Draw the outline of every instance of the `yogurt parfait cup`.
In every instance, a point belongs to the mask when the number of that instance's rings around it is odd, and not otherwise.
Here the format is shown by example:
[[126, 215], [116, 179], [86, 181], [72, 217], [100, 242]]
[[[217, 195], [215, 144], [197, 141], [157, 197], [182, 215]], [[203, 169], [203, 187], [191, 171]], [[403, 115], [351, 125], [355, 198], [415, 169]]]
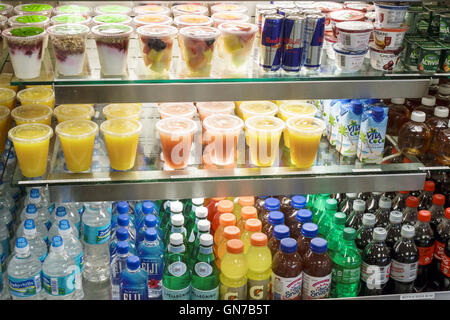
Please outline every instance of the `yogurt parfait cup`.
[[5, 149], [5, 145], [9, 129], [10, 129], [11, 123], [10, 111], [7, 107], [0, 105], [0, 152], [2, 155]]
[[133, 119], [139, 121], [142, 113], [143, 112], [141, 103], [117, 103], [115, 104], [110, 104], [104, 107], [103, 112], [107, 120], [116, 119]]
[[200, 15], [179, 15], [181, 16], [176, 16], [174, 19], [174, 24], [180, 29], [184, 27], [193, 26], [211, 26], [213, 22], [212, 18], [206, 16]]
[[360, 21], [349, 21], [345, 22], [341, 22], [336, 24], [336, 31], [338, 42], [341, 48], [345, 50], [354, 51], [360, 51], [368, 49], [369, 41], [373, 28], [372, 23]]
[[48, 31], [54, 49], [56, 69], [58, 73], [64, 76], [72, 76], [82, 74], [86, 53], [86, 40], [90, 30], [88, 26], [79, 24], [64, 24], [62, 25], [56, 25], [48, 28], [47, 33]]
[[50, 20], [51, 21], [49, 17], [44, 15], [18, 15], [9, 17], [8, 22], [11, 27], [30, 26], [39, 27], [46, 29], [50, 24]]
[[95, 111], [92, 105], [86, 104], [65, 104], [57, 106], [54, 110], [53, 113], [57, 119], [58, 123], [70, 120], [91, 120], [92, 116], [94, 117]]
[[99, 15], [95, 16], [92, 20], [95, 25], [114, 23], [122, 24], [131, 25], [132, 21], [133, 21], [131, 17], [127, 15], [121, 14], [102, 14], [104, 15]]
[[368, 52], [368, 48], [362, 51], [351, 51], [343, 49], [341, 43], [335, 43], [333, 47], [335, 54], [336, 67], [342, 72], [347, 73], [358, 72], [362, 67], [364, 60], [365, 56]]
[[94, 12], [95, 10], [95, 15], [112, 14], [119, 14], [130, 15], [132, 14], [132, 10], [130, 7], [122, 5], [112, 4], [105, 4], [107, 5], [102, 5], [95, 7]]
[[402, 47], [404, 37], [408, 29], [408, 26], [405, 26], [397, 28], [390, 28], [382, 27], [381, 24], [374, 24], [374, 42], [377, 47], [383, 50], [396, 50]]
[[32, 79], [38, 77], [40, 73], [45, 44], [46, 36], [47, 34], [44, 28], [40, 27], [33, 27], [25, 26], [23, 27], [14, 27], [3, 31], [2, 34], [3, 39], [6, 40], [10, 58], [15, 75], [19, 78], [24, 79]]
[[235, 12], [228, 12], [224, 11], [226, 12], [219, 12], [215, 13], [211, 16], [213, 20], [213, 25], [214, 27], [218, 27], [221, 23], [228, 22], [247, 22], [251, 19], [250, 18], [247, 14]]
[[7, 107], [10, 110], [14, 109], [16, 105], [16, 93], [14, 90], [7, 88], [0, 88], [0, 105], [3, 106]]
[[140, 15], [133, 18], [134, 25], [138, 28], [142, 26], [151, 25], [172, 25], [173, 21], [174, 20], [170, 17], [165, 15], [155, 14], [147, 14], [143, 15]]
[[43, 176], [46, 171], [50, 139], [53, 135], [53, 131], [51, 127], [45, 124], [33, 123], [26, 123], [12, 128], [8, 133], [8, 137], [13, 143], [19, 165], [22, 175], [29, 178], [33, 178]]
[[178, 32], [176, 27], [165, 25], [146, 25], [138, 28], [136, 31], [138, 35], [143, 60], [146, 67], [149, 72], [155, 74], [167, 74], [171, 68], [173, 45], [175, 39]]
[[0, 6], [0, 15], [2, 15], [6, 17], [8, 17], [12, 16], [13, 12], [13, 6], [9, 5], [10, 4], [1, 3]]
[[24, 105], [15, 108], [11, 111], [11, 115], [17, 125], [28, 123], [38, 123], [45, 124], [50, 126], [52, 117], [53, 111], [52, 109], [45, 105]]
[[181, 15], [189, 14], [208, 15], [208, 8], [204, 6], [196, 4], [180, 4], [172, 7], [172, 12], [174, 17]]
[[376, 23], [379, 23], [382, 27], [391, 28], [399, 28], [405, 21], [406, 15], [409, 5], [408, 3], [404, 2], [405, 3], [399, 2], [375, 2], [375, 15]]
[[47, 87], [41, 86], [35, 86], [37, 87], [32, 87], [18, 91], [17, 98], [22, 105], [31, 104], [43, 104], [49, 106], [53, 111], [55, 102], [55, 97], [53, 89]]
[[248, 8], [244, 5], [239, 4], [235, 3], [221, 3], [219, 4], [213, 5], [211, 8], [211, 14], [214, 14], [220, 12], [229, 12], [247, 14], [248, 10]]
[[[279, 118], [285, 122], [289, 119], [295, 117], [303, 116], [304, 117], [314, 117], [317, 112], [316, 108], [313, 104], [301, 101], [287, 101], [289, 102], [282, 103], [279, 108], [279, 112], [278, 114]], [[289, 141], [289, 133], [287, 129], [285, 129], [283, 134], [283, 138], [285, 147], [290, 148]]]
[[65, 5], [57, 6], [54, 10], [54, 15], [67, 14], [72, 14], [81, 15], [85, 17], [90, 17], [92, 13], [92, 9], [86, 6], [70, 4], [71, 5]]
[[174, 102], [172, 103], [160, 103], [158, 106], [158, 111], [160, 115], [161, 119], [172, 117], [180, 117], [184, 118], [193, 119], [195, 114], [197, 110], [192, 102]]
[[148, 5], [143, 5], [134, 7], [134, 12], [135, 16], [151, 14], [163, 15], [170, 16], [171, 12], [169, 8], [164, 6], [153, 4], [146, 4]]
[[53, 7], [48, 4], [44, 4], [34, 3], [32, 4], [22, 4], [15, 7], [14, 8], [14, 13], [17, 15], [44, 15], [50, 18], [53, 10]]
[[127, 66], [128, 50], [130, 38], [133, 31], [133, 27], [122, 24], [103, 24], [95, 26], [91, 30], [95, 39], [102, 73], [107, 76], [122, 75], [126, 73]]
[[196, 104], [200, 119], [203, 123], [203, 120], [207, 117], [211, 115], [218, 114], [225, 114], [232, 115], [235, 108], [235, 105], [233, 101], [220, 101], [216, 102], [197, 102]]
[[87, 26], [89, 26], [91, 22], [91, 17], [87, 16], [87, 17], [82, 15], [76, 14], [61, 14], [59, 15], [54, 16], [51, 18], [51, 22], [53, 25], [68, 24], [81, 24]]

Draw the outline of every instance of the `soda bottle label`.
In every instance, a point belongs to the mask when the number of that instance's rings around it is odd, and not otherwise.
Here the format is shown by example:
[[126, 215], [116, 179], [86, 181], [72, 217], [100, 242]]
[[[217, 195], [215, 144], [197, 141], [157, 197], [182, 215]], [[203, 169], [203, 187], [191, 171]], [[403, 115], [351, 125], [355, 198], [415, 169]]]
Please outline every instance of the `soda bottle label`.
[[168, 266], [168, 270], [170, 274], [176, 277], [179, 277], [185, 274], [187, 270], [186, 264], [184, 262], [178, 261], [177, 261]]
[[334, 264], [333, 270], [332, 271], [332, 275], [333, 280], [334, 282], [334, 278], [336, 282], [344, 284], [351, 284], [359, 282], [360, 278], [360, 267], [354, 268], [346, 268], [340, 265]]
[[266, 278], [268, 279], [260, 280], [256, 280], [248, 279], [248, 299], [251, 300], [267, 300], [269, 295], [269, 292], [270, 278]]
[[218, 300], [219, 298], [219, 285], [215, 288], [210, 290], [202, 290], [192, 287], [191, 296], [191, 300]]
[[120, 286], [120, 300], [148, 300], [148, 295], [145, 289], [146, 288], [140, 288], [126, 287]]
[[309, 275], [305, 272], [303, 272], [302, 298], [302, 299], [307, 300], [324, 298], [328, 297], [330, 291], [331, 277], [331, 273], [323, 277], [316, 277]]
[[390, 272], [390, 268], [391, 264], [390, 263], [386, 266], [370, 265], [362, 261], [361, 270], [361, 280], [366, 282], [368, 288], [377, 288], [387, 282], [389, 278]]
[[450, 257], [449, 257], [444, 253], [442, 257], [441, 269], [441, 273], [445, 276], [449, 278], [450, 278]]
[[417, 262], [404, 264], [406, 263], [401, 263], [393, 259], [391, 267], [391, 272], [390, 277], [394, 280], [398, 281], [399, 282], [411, 282], [415, 280], [417, 278], [418, 268], [419, 263]]
[[213, 272], [213, 268], [210, 264], [203, 262], [199, 262], [195, 264], [194, 268], [195, 272], [198, 276], [203, 277], [209, 276]]
[[24, 298], [31, 297], [37, 294], [41, 291], [42, 287], [41, 278], [41, 274], [39, 273], [29, 278], [16, 278], [8, 275], [9, 285], [9, 290], [11, 294], [17, 297]]
[[437, 260], [442, 260], [442, 256], [444, 255], [445, 243], [441, 242], [436, 240], [435, 243], [434, 254], [434, 258], [439, 259]]
[[428, 247], [418, 247], [419, 255], [419, 265], [427, 265], [431, 263], [433, 258], [434, 250], [435, 245], [433, 244], [432, 246]]
[[220, 286], [220, 299], [223, 300], [246, 300], [247, 298], [247, 283], [244, 285], [240, 287], [231, 287], [221, 283]]
[[189, 300], [190, 296], [190, 286], [180, 290], [174, 290], [166, 288], [163, 282], [162, 288], [163, 300]]
[[111, 232], [111, 225], [109, 224], [105, 226], [95, 227], [90, 226], [86, 224], [83, 224], [84, 240], [87, 244], [96, 245], [106, 243], [109, 241]]
[[281, 277], [273, 273], [272, 274], [272, 284], [273, 300], [300, 300], [301, 291], [302, 285], [302, 272], [296, 277], [287, 278]]
[[75, 273], [76, 267], [72, 265], [68, 271], [71, 272], [67, 275], [62, 277], [52, 277], [43, 272], [42, 273], [42, 281], [44, 290], [50, 295], [55, 296], [63, 296], [71, 294], [75, 289], [75, 284], [76, 280], [75, 277]]

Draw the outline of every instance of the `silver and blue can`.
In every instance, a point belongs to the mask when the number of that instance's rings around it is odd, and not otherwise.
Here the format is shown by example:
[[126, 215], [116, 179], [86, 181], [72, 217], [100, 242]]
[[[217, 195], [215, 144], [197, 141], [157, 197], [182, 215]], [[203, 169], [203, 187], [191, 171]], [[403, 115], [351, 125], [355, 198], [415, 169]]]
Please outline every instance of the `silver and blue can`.
[[284, 17], [280, 15], [277, 14], [273, 15], [269, 15], [264, 17], [261, 36], [260, 51], [259, 64], [264, 71], [275, 71], [279, 70], [281, 66], [282, 52], [282, 37]]
[[325, 16], [322, 14], [312, 14], [306, 16], [305, 27], [305, 39], [303, 53], [303, 59], [302, 59], [304, 67], [310, 69], [316, 69], [320, 67], [321, 59], [325, 28]]
[[281, 8], [279, 9], [278, 10], [278, 14], [282, 15], [286, 17], [287, 16], [300, 14], [300, 10], [297, 8]]
[[276, 8], [273, 8], [269, 9], [256, 9], [255, 14], [255, 22], [258, 26], [258, 32], [259, 36], [260, 36], [262, 29], [262, 24], [265, 16], [277, 14], [277, 12]]
[[305, 17], [293, 15], [294, 16], [287, 16], [284, 21], [283, 34], [283, 47], [282, 70], [289, 72], [298, 72], [301, 67], [304, 43], [304, 37]]

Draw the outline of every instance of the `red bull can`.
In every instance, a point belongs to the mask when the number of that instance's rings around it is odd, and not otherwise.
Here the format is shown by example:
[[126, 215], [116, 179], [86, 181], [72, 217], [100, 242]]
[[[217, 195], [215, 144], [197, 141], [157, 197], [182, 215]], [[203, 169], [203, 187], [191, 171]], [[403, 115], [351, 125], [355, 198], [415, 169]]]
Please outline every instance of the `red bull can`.
[[[255, 23], [257, 24], [258, 28], [258, 32], [259, 36], [261, 34], [262, 24], [264, 17], [264, 16], [269, 15], [277, 14], [277, 11], [274, 5], [264, 4], [265, 5], [260, 4], [256, 6], [255, 15]], [[257, 8], [260, 7], [259, 9]], [[267, 9], [265, 8], [268, 7]], [[268, 8], [271, 7], [273, 8]]]
[[312, 14], [306, 16], [305, 27], [305, 39], [303, 52], [303, 57], [302, 61], [304, 61], [303, 65], [309, 69], [316, 69], [320, 67], [325, 28], [325, 16], [322, 14]]
[[305, 17], [293, 15], [294, 16], [287, 16], [284, 21], [283, 34], [283, 53], [282, 64], [281, 66], [284, 71], [291, 72], [298, 72], [301, 67], [304, 43], [304, 37]]
[[284, 17], [280, 15], [277, 14], [273, 15], [269, 15], [264, 17], [262, 28], [261, 39], [260, 51], [259, 64], [264, 71], [275, 71], [279, 70], [281, 66], [282, 52], [282, 37]]

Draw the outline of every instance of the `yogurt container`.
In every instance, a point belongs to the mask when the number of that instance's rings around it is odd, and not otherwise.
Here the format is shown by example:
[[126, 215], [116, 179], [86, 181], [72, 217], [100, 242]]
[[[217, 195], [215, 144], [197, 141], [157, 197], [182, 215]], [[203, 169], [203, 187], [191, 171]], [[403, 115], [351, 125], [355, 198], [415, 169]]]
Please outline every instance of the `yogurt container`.
[[153, 4], [148, 4], [146, 5], [138, 6], [133, 9], [136, 16], [141, 15], [154, 14], [170, 16], [170, 12], [171, 13], [169, 8], [164, 6]]
[[95, 15], [112, 14], [118, 14], [131, 15], [132, 11], [131, 7], [126, 6], [113, 4], [108, 4], [110, 5], [103, 5], [95, 7]]
[[393, 28], [399, 28], [404, 23], [407, 11], [409, 6], [407, 3], [387, 2], [388, 3], [380, 2], [375, 3], [376, 22], [382, 25], [382, 27]]
[[88, 26], [89, 26], [91, 21], [91, 17], [87, 16], [87, 17], [82, 15], [76, 14], [62, 14], [54, 16], [50, 19], [53, 25], [66, 24], [82, 24]]
[[377, 47], [383, 50], [394, 50], [398, 49], [402, 46], [404, 37], [406, 32], [407, 32], [408, 28], [407, 26], [398, 28], [389, 28], [383, 27], [379, 24], [374, 24], [374, 41]]
[[324, 45], [328, 58], [334, 60], [335, 60], [335, 53], [333, 47], [334, 44], [338, 42], [338, 39], [332, 35], [327, 35], [325, 36]]
[[192, 15], [180, 15], [175, 17], [174, 20], [174, 24], [179, 28], [181, 28], [191, 26], [211, 26], [213, 22], [212, 18], [206, 16], [194, 14]]
[[336, 31], [338, 42], [341, 48], [345, 50], [356, 51], [360, 51], [367, 50], [371, 33], [373, 29], [373, 25], [369, 22], [357, 21], [348, 21], [346, 22], [341, 22], [336, 24]]
[[368, 12], [370, 10], [371, 6], [370, 4], [366, 2], [354, 1], [349, 1], [344, 3], [345, 8], [347, 9], [360, 11], [366, 13], [364, 12]]
[[91, 16], [91, 8], [87, 7], [88, 6], [74, 5], [63, 5], [56, 7], [54, 10], [54, 15], [67, 14], [74, 14], [81, 15], [87, 17]]
[[34, 3], [32, 4], [24, 4], [14, 7], [14, 13], [17, 15], [44, 15], [48, 17], [50, 17], [52, 13], [53, 8], [51, 5], [45, 4]]
[[354, 10], [336, 10], [338, 11], [333, 11], [329, 13], [331, 27], [336, 37], [336, 34], [335, 27], [337, 23], [348, 21], [363, 21], [365, 20], [365, 16], [362, 12]]
[[400, 57], [403, 47], [396, 50], [383, 50], [378, 48], [375, 43], [371, 43], [369, 47], [370, 49], [370, 63], [373, 68], [377, 70], [392, 71], [397, 65], [400, 59]]
[[130, 16], [122, 14], [104, 14], [102, 15], [98, 15], [96, 16], [92, 19], [94, 24], [97, 25], [109, 23], [116, 23], [130, 25], [132, 21], [132, 19]]
[[146, 15], [141, 15], [134, 17], [133, 21], [136, 27], [137, 28], [146, 25], [171, 25], [173, 21], [174, 20], [170, 17], [166, 15], [154, 14], [144, 14]]
[[45, 29], [49, 26], [50, 22], [50, 18], [48, 16], [40, 15], [17, 15], [9, 18], [8, 21], [9, 25], [13, 27], [27, 26], [40, 27]]
[[361, 51], [350, 51], [343, 49], [340, 43], [335, 43], [333, 47], [335, 54], [336, 67], [342, 72], [350, 73], [352, 72], [356, 72], [360, 70], [363, 64], [365, 55], [366, 55], [368, 49]]

